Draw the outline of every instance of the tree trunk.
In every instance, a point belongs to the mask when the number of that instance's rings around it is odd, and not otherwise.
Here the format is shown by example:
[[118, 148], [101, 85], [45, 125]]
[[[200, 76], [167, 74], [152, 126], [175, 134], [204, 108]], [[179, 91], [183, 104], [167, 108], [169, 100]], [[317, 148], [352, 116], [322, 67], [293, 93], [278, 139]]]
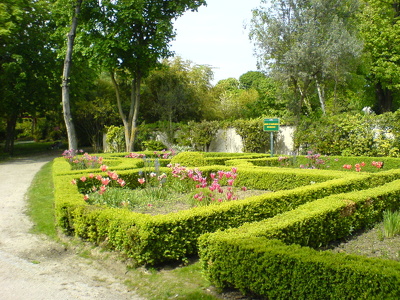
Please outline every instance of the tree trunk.
[[69, 149], [73, 149], [77, 150], [78, 145], [76, 133], [70, 108], [70, 94], [69, 87], [70, 77], [70, 73], [72, 61], [72, 55], [74, 43], [80, 10], [82, 4], [82, 0], [77, 0], [74, 14], [72, 20], [71, 27], [67, 37], [67, 47], [66, 54], [64, 62], [62, 82], [62, 98], [63, 114], [67, 132], [68, 138]]
[[115, 90], [117, 102], [117, 106], [118, 108], [119, 114], [123, 123], [124, 128], [125, 144], [126, 149], [124, 149], [128, 152], [130, 151], [129, 146], [130, 136], [130, 132], [129, 128], [130, 128], [128, 120], [127, 120], [122, 108], [122, 104], [120, 94], [119, 87], [113, 71], [110, 71], [110, 74], [113, 85]]
[[130, 129], [130, 136], [128, 148], [129, 150], [127, 151], [133, 151], [134, 149], [134, 144], [136, 136], [137, 130], [137, 121], [139, 113], [140, 99], [141, 95], [140, 91], [141, 83], [141, 76], [140, 72], [136, 72], [135, 77], [132, 83], [131, 104], [131, 110]]
[[376, 106], [376, 112], [379, 113], [390, 112], [392, 109], [393, 97], [392, 93], [389, 89], [385, 88], [383, 88], [381, 83], [377, 83], [376, 86], [376, 97], [377, 101]]
[[4, 152], [9, 153], [11, 156], [13, 153], [14, 149], [15, 131], [17, 120], [17, 114], [15, 114], [13, 113], [7, 120], [6, 134], [5, 147]]
[[325, 103], [325, 92], [323, 86], [322, 86], [317, 78], [315, 78], [316, 86], [320, 103], [323, 114], [324, 115], [326, 114]]

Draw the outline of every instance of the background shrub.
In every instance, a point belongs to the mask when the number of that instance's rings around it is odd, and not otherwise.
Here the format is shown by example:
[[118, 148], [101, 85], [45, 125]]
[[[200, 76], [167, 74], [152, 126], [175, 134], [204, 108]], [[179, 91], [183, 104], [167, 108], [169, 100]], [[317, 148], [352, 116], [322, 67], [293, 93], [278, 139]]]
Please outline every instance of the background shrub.
[[175, 156], [171, 159], [171, 163], [174, 164], [178, 163], [179, 164], [186, 167], [197, 167], [204, 166], [207, 164], [203, 154], [199, 152], [180, 152]]

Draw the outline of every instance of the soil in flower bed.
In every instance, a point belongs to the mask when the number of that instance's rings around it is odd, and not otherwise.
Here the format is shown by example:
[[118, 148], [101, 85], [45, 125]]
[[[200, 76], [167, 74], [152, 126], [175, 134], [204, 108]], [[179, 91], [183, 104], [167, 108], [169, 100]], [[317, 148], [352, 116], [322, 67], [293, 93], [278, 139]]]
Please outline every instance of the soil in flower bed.
[[333, 243], [326, 248], [329, 251], [340, 253], [344, 253], [360, 255], [371, 257], [400, 261], [400, 236], [398, 235], [392, 238], [386, 238], [383, 234], [383, 223], [378, 223], [374, 228], [357, 232], [350, 237], [346, 239], [339, 241]]
[[[171, 195], [170, 199], [159, 201], [154, 202], [150, 202], [144, 205], [137, 206], [131, 210], [135, 211], [135, 212], [153, 215], [165, 214], [177, 212], [182, 210], [186, 210], [201, 205], [196, 205], [195, 203], [187, 201], [187, 194], [177, 194], [175, 195]], [[235, 200], [230, 201], [237, 201], [249, 197], [271, 192], [266, 190], [249, 190], [245, 191], [239, 190], [235, 192], [235, 196], [239, 199]], [[209, 204], [210, 205], [218, 205], [219, 203]], [[226, 186], [222, 189], [226, 190]]]

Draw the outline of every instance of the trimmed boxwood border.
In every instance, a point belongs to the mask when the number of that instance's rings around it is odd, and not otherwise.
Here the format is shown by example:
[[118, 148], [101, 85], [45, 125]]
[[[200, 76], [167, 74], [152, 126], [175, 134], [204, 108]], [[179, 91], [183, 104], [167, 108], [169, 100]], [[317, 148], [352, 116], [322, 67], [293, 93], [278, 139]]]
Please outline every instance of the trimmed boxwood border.
[[[178, 260], [197, 253], [197, 239], [201, 234], [240, 226], [246, 222], [252, 222], [265, 219], [295, 208], [300, 205], [328, 195], [354, 190], [359, 190], [378, 185], [390, 178], [399, 178], [400, 172], [394, 170], [375, 174], [347, 173], [344, 178], [331, 179], [337, 177], [343, 177], [343, 172], [270, 168], [253, 168], [239, 167], [241, 183], [260, 188], [261, 182], [273, 182], [281, 188], [289, 188], [292, 183], [303, 180], [303, 184], [309, 185], [289, 190], [270, 193], [233, 202], [224, 203], [218, 206], [200, 207], [166, 215], [152, 216], [130, 212], [122, 209], [111, 209], [103, 207], [87, 205], [76, 187], [68, 183], [93, 170], [81, 171], [67, 171], [70, 165], [61, 157], [54, 162], [55, 202], [57, 223], [67, 233], [79, 236], [97, 244], [107, 242], [110, 247], [124, 252], [136, 260], [138, 264], [153, 264], [173, 260]], [[133, 166], [137, 166], [128, 158], [119, 158], [121, 163], [115, 165], [121, 177], [130, 175], [133, 179], [138, 169], [126, 169], [128, 162]], [[211, 172], [222, 168], [231, 169], [227, 166], [211, 166], [202, 168], [206, 172]], [[328, 181], [311, 184], [313, 180], [318, 181]]]

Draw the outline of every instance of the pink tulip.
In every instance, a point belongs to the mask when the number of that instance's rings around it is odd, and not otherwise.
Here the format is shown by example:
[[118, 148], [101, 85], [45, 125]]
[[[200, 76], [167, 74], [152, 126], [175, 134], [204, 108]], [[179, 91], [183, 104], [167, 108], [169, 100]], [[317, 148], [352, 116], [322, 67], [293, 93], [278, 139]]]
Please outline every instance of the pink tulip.
[[109, 170], [108, 175], [112, 180], [117, 180], [118, 178], [118, 174], [115, 172], [110, 172]]
[[100, 170], [104, 172], [109, 168], [105, 165], [101, 165]]
[[138, 182], [141, 184], [145, 183], [145, 178], [140, 178], [139, 177]]
[[101, 195], [105, 193], [106, 191], [106, 186], [102, 185], [99, 190], [99, 194]]
[[102, 180], [101, 181], [104, 186], [108, 185], [110, 181], [110, 179], [108, 178], [102, 178]]

